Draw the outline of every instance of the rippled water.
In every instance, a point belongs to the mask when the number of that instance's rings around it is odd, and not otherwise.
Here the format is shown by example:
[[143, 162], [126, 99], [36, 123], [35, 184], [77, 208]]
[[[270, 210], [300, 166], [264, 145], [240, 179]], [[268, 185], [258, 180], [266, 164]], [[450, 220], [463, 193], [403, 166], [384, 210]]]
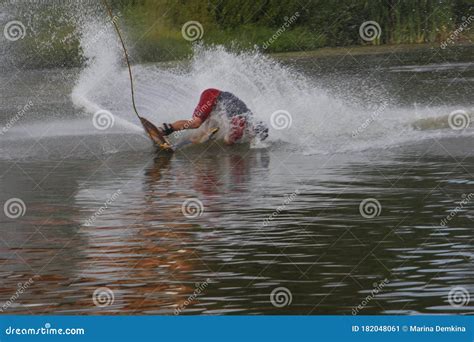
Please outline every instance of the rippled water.
[[[0, 150], [0, 204], [12, 198], [23, 199], [26, 209], [24, 215], [15, 219], [0, 213], [0, 304], [7, 303], [6, 313], [65, 314], [365, 314], [473, 313], [474, 274], [473, 215], [474, 172], [473, 137], [469, 130], [427, 135], [408, 143], [372, 147], [349, 152], [309, 153], [282, 142], [273, 142], [268, 148], [251, 149], [247, 146], [228, 148], [217, 144], [184, 150], [173, 155], [158, 155], [144, 143], [143, 137], [129, 132], [86, 136], [70, 117], [68, 123], [52, 127], [33, 124], [25, 128], [23, 139], [3, 140]], [[423, 85], [427, 79], [437, 80], [438, 69], [414, 71], [405, 64], [387, 77], [385, 87], [398, 86], [403, 93], [408, 70], [424, 74], [417, 81], [420, 103], [429, 103], [423, 91], [442, 99], [445, 104], [470, 104], [467, 94], [473, 82], [453, 82], [455, 89], [445, 90]], [[37, 99], [34, 115], [49, 110], [75, 112], [65, 91], [53, 87]], [[29, 97], [30, 72], [13, 88], [6, 88], [11, 100], [22, 105]], [[319, 73], [310, 61], [290, 61], [314, 76]], [[458, 63], [446, 72], [470, 78], [472, 63], [460, 71]], [[326, 75], [327, 79], [351, 79], [340, 64], [341, 74]], [[45, 133], [35, 134], [39, 128], [65, 133], [38, 138]], [[9, 104], [4, 94], [2, 111], [7, 112]], [[361, 213], [361, 203], [374, 203]], [[17, 134], [23, 126], [19, 121]]]
[[[203, 293], [183, 309], [182, 313], [309, 314], [349, 314], [373, 290], [373, 283], [388, 282], [360, 313], [409, 313], [474, 312], [472, 304], [456, 308], [447, 303], [448, 291], [457, 284], [472, 291], [474, 247], [472, 241], [472, 204], [457, 214], [445, 228], [439, 222], [453, 210], [464, 194], [474, 191], [472, 141], [454, 140], [438, 144], [359, 154], [309, 157], [279, 151], [213, 148], [169, 156], [146, 153], [111, 155], [105, 163], [101, 158], [84, 160], [19, 162], [2, 166], [2, 198], [14, 194], [26, 200], [26, 215], [16, 220], [2, 219], [1, 252], [1, 296], [3, 300], [14, 294], [18, 283], [23, 283], [36, 274], [40, 274], [8, 313], [125, 313], [170, 314], [192, 294], [197, 283], [207, 282]], [[113, 304], [102, 309], [93, 305], [91, 298], [98, 287], [109, 287], [115, 295]], [[376, 198], [381, 204], [380, 215], [370, 219], [361, 217], [358, 204], [365, 198]], [[292, 293], [292, 304], [282, 308], [275, 308], [270, 301], [271, 290], [284, 286]], [[199, 198], [204, 208], [201, 216], [186, 219], [182, 212], [182, 203], [189, 198]], [[89, 227], [83, 225], [114, 193], [119, 195]], [[454, 159], [443, 150], [453, 148]], [[464, 146], [464, 153], [459, 153], [459, 146]], [[271, 216], [279, 206], [278, 214]]]

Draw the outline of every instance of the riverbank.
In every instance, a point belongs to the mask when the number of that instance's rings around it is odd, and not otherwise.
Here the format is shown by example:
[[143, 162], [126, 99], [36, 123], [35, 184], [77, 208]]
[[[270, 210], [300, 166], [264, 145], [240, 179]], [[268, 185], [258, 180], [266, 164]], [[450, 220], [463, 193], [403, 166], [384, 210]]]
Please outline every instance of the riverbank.
[[[365, 45], [363, 46], [357, 45], [338, 47], [323, 47], [318, 49], [306, 51], [301, 51], [279, 52], [271, 53], [272, 56], [282, 59], [295, 58], [305, 58], [312, 57], [317, 58], [324, 57], [341, 56], [349, 53], [354, 56], [357, 55], [368, 55], [385, 54], [393, 52], [414, 52], [432, 49], [445, 50], [447, 49], [442, 49], [439, 43], [417, 43], [412, 44], [389, 44], [374, 46], [376, 45]], [[454, 46], [455, 48], [472, 46], [472, 44], [466, 43], [461, 43]]]
[[[441, 43], [396, 44], [374, 45], [354, 45], [338, 47], [323, 47], [306, 50], [298, 50], [270, 52], [256, 46], [238, 47], [235, 45], [221, 44], [230, 50], [241, 51], [257, 49], [263, 53], [281, 60], [317, 58], [328, 58], [342, 56], [349, 54], [353, 56], [373, 55], [403, 52], [432, 51], [439, 51], [437, 55], [432, 58], [436, 60], [448, 55], [452, 58], [458, 50], [472, 47], [474, 38], [468, 38], [464, 42], [454, 44], [445, 49], [441, 48]], [[29, 55], [27, 59], [22, 60], [21, 57], [10, 60], [25, 68], [81, 67], [87, 60], [84, 56], [79, 43], [75, 43], [70, 46], [62, 46], [55, 49], [42, 50], [35, 47], [36, 55]], [[129, 51], [132, 55], [133, 63], [177, 62], [191, 57], [193, 53], [193, 44], [179, 45], [174, 45], [166, 39], [154, 46], [149, 42], [142, 45], [138, 44], [129, 44]], [[20, 47], [22, 52], [29, 49], [28, 45], [33, 43], [26, 42], [25, 46]], [[9, 63], [4, 63], [5, 68]]]

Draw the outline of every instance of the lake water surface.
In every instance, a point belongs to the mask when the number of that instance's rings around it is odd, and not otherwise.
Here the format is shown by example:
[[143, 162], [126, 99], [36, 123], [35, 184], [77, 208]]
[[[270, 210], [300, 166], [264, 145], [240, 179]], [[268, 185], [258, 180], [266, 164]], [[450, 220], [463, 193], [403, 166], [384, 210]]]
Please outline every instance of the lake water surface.
[[[263, 121], [275, 110], [284, 109], [292, 115], [292, 126], [282, 130], [272, 128], [270, 142], [265, 146], [225, 147], [218, 143], [184, 149], [174, 154], [157, 154], [136, 125], [130, 110], [125, 69], [97, 77], [90, 69], [52, 70], [7, 69], [1, 74], [0, 122], [3, 127], [31, 100], [32, 104], [0, 139], [0, 203], [6, 208], [8, 200], [19, 199], [21, 216], [0, 212], [0, 304], [9, 303], [3, 312], [27, 314], [357, 314], [474, 313], [474, 203], [474, 137], [472, 124], [456, 131], [443, 123], [455, 109], [471, 114], [474, 83], [473, 47], [462, 47], [442, 53], [429, 48], [372, 55], [343, 54], [321, 58], [302, 55], [284, 59], [276, 66], [259, 55], [240, 56], [221, 51], [202, 51], [191, 70], [181, 74], [159, 65], [136, 66], [139, 102], [156, 122], [180, 118], [193, 109], [200, 90], [214, 83], [241, 96]], [[112, 111], [116, 117], [114, 128], [103, 132], [92, 127], [90, 103]], [[221, 70], [214, 63], [241, 71], [219, 76]], [[418, 119], [427, 123], [421, 131], [414, 128]], [[214, 53], [213, 62], [205, 58]]]

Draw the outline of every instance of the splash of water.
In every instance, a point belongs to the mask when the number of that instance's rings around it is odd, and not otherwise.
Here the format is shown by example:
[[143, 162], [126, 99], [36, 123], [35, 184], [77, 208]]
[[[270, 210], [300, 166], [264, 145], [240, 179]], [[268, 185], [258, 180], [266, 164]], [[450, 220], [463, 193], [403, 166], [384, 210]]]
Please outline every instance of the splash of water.
[[[306, 76], [257, 51], [233, 52], [220, 46], [210, 47], [196, 46], [191, 60], [173, 64], [134, 64], [133, 69], [136, 85], [137, 105], [140, 113], [156, 124], [190, 118], [203, 89], [216, 88], [232, 92], [246, 102], [257, 120], [265, 121], [270, 128], [270, 144], [277, 146], [293, 146], [307, 153], [324, 153], [371, 148], [382, 148], [406, 141], [423, 139], [429, 133], [417, 131], [412, 124], [418, 119], [428, 119], [449, 113], [456, 108], [402, 108], [391, 102], [391, 95], [373, 85], [368, 85], [366, 100], [362, 103], [351, 101], [347, 94], [330, 92], [317, 79]], [[114, 115], [116, 124], [123, 131], [133, 134], [144, 134], [132, 110], [128, 74], [123, 62], [123, 54], [112, 26], [102, 7], [86, 11], [82, 8], [73, 12], [82, 14], [77, 16], [76, 24], [80, 47], [86, 62], [72, 88], [71, 99], [78, 112], [85, 112], [87, 124], [80, 130], [63, 131], [64, 135], [83, 134], [90, 129], [90, 119], [98, 110], [108, 110]], [[127, 40], [133, 57], [133, 43]], [[126, 37], [126, 27], [118, 20]], [[91, 131], [98, 134], [110, 133]], [[81, 125], [75, 121], [76, 127]]]
[[[257, 120], [265, 121], [271, 129], [269, 141], [273, 143], [280, 142], [304, 149], [306, 153], [325, 153], [388, 146], [408, 140], [420, 138], [420, 132], [413, 129], [411, 123], [417, 119], [434, 116], [434, 108], [397, 108], [390, 103], [390, 95], [379, 91], [377, 96], [368, 97], [365, 105], [350, 103], [328, 92], [317, 82], [256, 51], [234, 53], [220, 46], [213, 47], [195, 46], [193, 57], [189, 62], [171, 67], [158, 64], [148, 65], [135, 65], [134, 71], [137, 88], [138, 111], [155, 123], [170, 122], [180, 119], [190, 118], [202, 90], [208, 88], [216, 88], [232, 92], [246, 102]], [[111, 109], [124, 120], [135, 122], [130, 105], [127, 72], [118, 62], [121, 51], [96, 49], [95, 62], [81, 74], [73, 98], [76, 103], [89, 101]], [[80, 97], [83, 89], [96, 89], [87, 96]], [[449, 113], [449, 108], [437, 109], [437, 113]], [[107, 77], [102, 77], [99, 70], [106, 70]], [[279, 114], [282, 121], [277, 121]]]
[[[128, 89], [123, 82], [125, 81], [123, 68], [121, 68], [120, 57], [123, 52], [117, 42], [116, 36], [111, 24], [98, 17], [93, 17], [89, 20], [81, 24], [79, 28], [81, 35], [80, 41], [83, 54], [86, 60], [86, 66], [82, 71], [71, 94], [71, 98], [74, 105], [92, 114], [94, 114], [102, 110], [111, 110], [106, 107], [115, 107], [106, 101], [115, 102], [116, 100], [110, 95], [119, 84], [122, 89]], [[124, 118], [119, 114], [127, 107], [117, 108], [111, 113], [122, 126], [134, 131], [141, 131], [140, 127], [132, 122]], [[118, 115], [113, 112], [118, 110]]]

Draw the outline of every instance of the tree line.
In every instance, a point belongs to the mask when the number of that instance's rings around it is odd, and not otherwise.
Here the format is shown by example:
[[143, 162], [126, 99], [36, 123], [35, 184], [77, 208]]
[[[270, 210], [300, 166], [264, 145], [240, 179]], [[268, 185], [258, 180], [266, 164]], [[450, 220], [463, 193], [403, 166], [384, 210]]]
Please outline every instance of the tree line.
[[[307, 51], [325, 47], [414, 43], [442, 43], [453, 39], [460, 40], [472, 39], [474, 17], [472, 0], [266, 0], [108, 0], [116, 14], [120, 14], [118, 23], [124, 33], [126, 42], [135, 61], [149, 61], [176, 60], [189, 55], [192, 51], [192, 39], [185, 39], [183, 29], [190, 23], [197, 23], [198, 32], [190, 30], [189, 34], [197, 34], [197, 40], [205, 44], [219, 44], [238, 49], [257, 47], [265, 52]], [[80, 42], [81, 31], [78, 17], [85, 23], [92, 17], [102, 18], [105, 26], [109, 20], [101, 2], [67, 2], [67, 6], [54, 0], [35, 3], [26, 2], [9, 8], [13, 18], [22, 21], [26, 27], [25, 38], [12, 44], [5, 44], [5, 55], [15, 54], [15, 62], [23, 65], [38, 66], [53, 65], [76, 66], [84, 62], [84, 56]], [[372, 25], [365, 31], [361, 29], [365, 22]], [[374, 26], [377, 32], [367, 40], [364, 34], [373, 34]], [[42, 57], [33, 59], [32, 55]]]
[[[224, 44], [236, 44], [244, 47], [261, 46], [271, 38], [277, 30], [283, 27], [288, 19], [298, 13], [298, 20], [285, 28], [283, 33], [267, 47], [268, 52], [308, 50], [328, 46], [366, 45], [439, 42], [446, 38], [464, 20], [474, 13], [471, 0], [340, 0], [336, 1], [310, 0], [152, 0], [113, 0], [114, 7], [124, 12], [128, 26], [132, 31], [131, 37], [135, 39], [140, 35], [140, 45], [145, 55], [147, 49], [153, 50], [153, 46], [162, 46], [179, 54], [186, 43], [181, 36], [181, 29], [188, 21], [198, 21], [203, 27], [202, 39], [205, 43]], [[361, 25], [366, 21], [376, 22], [380, 29], [375, 39], [362, 39], [359, 30]]]

